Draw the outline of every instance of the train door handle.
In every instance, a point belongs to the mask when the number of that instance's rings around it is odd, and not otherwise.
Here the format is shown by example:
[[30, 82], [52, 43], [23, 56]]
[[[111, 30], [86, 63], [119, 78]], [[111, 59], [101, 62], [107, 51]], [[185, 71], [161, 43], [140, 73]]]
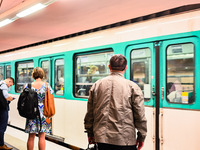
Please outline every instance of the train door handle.
[[161, 90], [161, 97], [163, 101], [164, 98], [164, 87], [162, 87]]
[[156, 95], [156, 93], [154, 91], [155, 87], [154, 89], [154, 85], [152, 88], [152, 99], [153, 97], [153, 100]]

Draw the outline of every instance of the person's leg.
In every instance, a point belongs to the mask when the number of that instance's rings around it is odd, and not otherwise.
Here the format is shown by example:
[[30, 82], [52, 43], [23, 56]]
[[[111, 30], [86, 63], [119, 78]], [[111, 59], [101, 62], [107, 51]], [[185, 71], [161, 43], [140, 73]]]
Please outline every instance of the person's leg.
[[33, 133], [29, 133], [29, 135], [27, 143], [27, 150], [33, 150], [34, 148], [34, 143], [35, 135], [37, 134]]
[[8, 121], [8, 110], [0, 110], [0, 146], [3, 146], [4, 144], [4, 134], [6, 130]]
[[45, 132], [40, 133], [38, 134], [39, 140], [38, 144], [39, 148], [39, 150], [45, 150], [46, 145], [45, 136]]

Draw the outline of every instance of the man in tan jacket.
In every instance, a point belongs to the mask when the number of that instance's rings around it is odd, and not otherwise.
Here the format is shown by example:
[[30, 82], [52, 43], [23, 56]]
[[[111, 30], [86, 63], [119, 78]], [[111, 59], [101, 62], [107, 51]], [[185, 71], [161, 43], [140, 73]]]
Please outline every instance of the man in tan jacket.
[[[121, 54], [113, 55], [110, 61], [109, 68], [111, 72], [109, 76], [99, 80], [91, 87], [89, 94], [88, 105], [88, 109], [84, 120], [85, 128], [88, 134], [89, 143], [98, 143], [99, 150], [140, 150], [143, 146], [147, 131], [147, 122], [145, 117], [144, 100], [143, 94], [141, 90], [138, 85], [131, 81], [124, 78], [124, 74], [127, 68], [127, 61], [125, 57]], [[137, 130], [137, 138], [136, 135], [136, 128]]]

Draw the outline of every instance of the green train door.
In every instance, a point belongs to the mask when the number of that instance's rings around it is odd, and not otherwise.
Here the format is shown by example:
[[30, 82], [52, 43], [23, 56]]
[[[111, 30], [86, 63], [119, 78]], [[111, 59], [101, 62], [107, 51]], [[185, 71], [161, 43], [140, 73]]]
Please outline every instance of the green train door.
[[200, 131], [199, 129], [200, 123], [199, 119], [200, 113], [200, 95], [198, 91], [199, 79], [199, 68], [200, 64], [199, 57], [200, 50], [199, 39], [196, 37], [188, 37], [184, 38], [178, 38], [159, 42], [155, 45], [156, 53], [159, 57], [157, 57], [158, 67], [159, 74], [157, 71], [158, 78], [159, 78], [157, 87], [160, 89], [156, 90], [159, 95], [158, 100], [158, 104], [159, 108], [157, 116], [157, 126], [158, 132], [157, 136], [160, 138], [156, 141], [160, 142], [156, 144], [156, 148], [162, 150], [177, 150], [200, 149], [200, 145], [198, 143], [198, 135], [200, 135]]
[[144, 94], [145, 102], [145, 112], [147, 120], [148, 120], [147, 125], [148, 130], [146, 139], [145, 141], [144, 150], [154, 150], [155, 148], [155, 143], [156, 139], [155, 130], [155, 103], [156, 99], [155, 94], [155, 56], [154, 43], [144, 43], [146, 44], [141, 44], [133, 45], [129, 46], [126, 50], [126, 56], [128, 64], [128, 68], [126, 72], [125, 77], [138, 84], [139, 86], [142, 90]]

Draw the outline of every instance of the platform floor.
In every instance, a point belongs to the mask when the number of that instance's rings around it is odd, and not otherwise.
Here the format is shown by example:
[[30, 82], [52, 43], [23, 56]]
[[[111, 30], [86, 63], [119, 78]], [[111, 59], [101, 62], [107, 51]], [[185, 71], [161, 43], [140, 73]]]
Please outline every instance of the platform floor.
[[[9, 145], [8, 146], [14, 147], [13, 150], [27, 150], [26, 146], [26, 142], [28, 137], [28, 134], [23, 132], [23, 131], [18, 130], [8, 126], [5, 134], [5, 143]], [[52, 142], [46, 140], [46, 150], [68, 150], [70, 149], [56, 144]], [[38, 150], [38, 138], [37, 135], [35, 139], [34, 150]]]

